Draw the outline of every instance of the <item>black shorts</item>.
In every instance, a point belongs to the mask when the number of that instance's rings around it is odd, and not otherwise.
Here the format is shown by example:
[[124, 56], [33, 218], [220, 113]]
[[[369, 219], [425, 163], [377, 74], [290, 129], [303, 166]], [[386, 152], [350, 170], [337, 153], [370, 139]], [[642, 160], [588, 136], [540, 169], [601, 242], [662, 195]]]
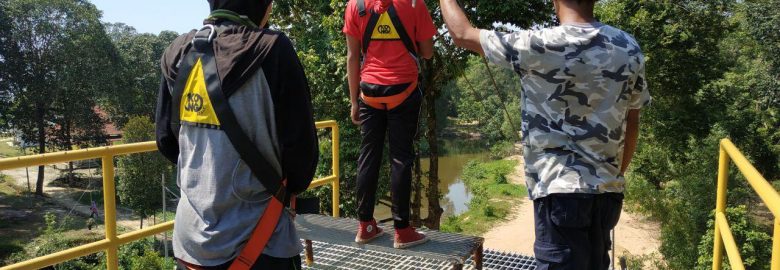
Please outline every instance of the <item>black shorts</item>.
[[536, 231], [536, 240], [534, 244], [534, 251], [537, 262], [537, 270], [579, 269], [604, 270], [609, 268], [610, 260], [608, 252], [611, 246], [610, 231], [616, 226], [620, 216], [624, 195], [619, 193], [609, 193], [605, 194], [553, 194], [546, 197], [534, 200], [534, 215]]

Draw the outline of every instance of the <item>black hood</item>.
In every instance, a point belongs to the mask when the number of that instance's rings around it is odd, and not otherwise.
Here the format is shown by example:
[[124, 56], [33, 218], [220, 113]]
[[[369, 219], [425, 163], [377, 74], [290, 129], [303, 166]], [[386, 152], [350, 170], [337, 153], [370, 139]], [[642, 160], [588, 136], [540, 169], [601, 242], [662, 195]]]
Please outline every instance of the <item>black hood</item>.
[[210, 6], [210, 10], [213, 11], [219, 9], [229, 10], [248, 17], [250, 20], [256, 24], [260, 24], [269, 6], [273, 0], [208, 0]]

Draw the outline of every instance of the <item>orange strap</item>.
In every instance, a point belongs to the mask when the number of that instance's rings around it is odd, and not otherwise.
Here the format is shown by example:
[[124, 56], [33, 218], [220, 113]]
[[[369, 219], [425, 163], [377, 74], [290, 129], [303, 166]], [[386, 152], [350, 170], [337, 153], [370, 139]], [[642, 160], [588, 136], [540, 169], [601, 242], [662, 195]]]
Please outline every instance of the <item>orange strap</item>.
[[365, 96], [361, 91], [361, 98], [364, 103], [376, 109], [383, 110], [390, 110], [402, 104], [417, 88], [418, 81], [414, 81], [407, 89], [400, 93], [395, 95], [384, 97], [371, 97]]
[[[258, 222], [248, 242], [238, 257], [233, 262], [229, 268], [229, 270], [249, 270], [260, 256], [271, 237], [284, 211], [284, 205], [275, 195], [270, 200], [268, 206]], [[295, 202], [293, 196], [291, 203]]]

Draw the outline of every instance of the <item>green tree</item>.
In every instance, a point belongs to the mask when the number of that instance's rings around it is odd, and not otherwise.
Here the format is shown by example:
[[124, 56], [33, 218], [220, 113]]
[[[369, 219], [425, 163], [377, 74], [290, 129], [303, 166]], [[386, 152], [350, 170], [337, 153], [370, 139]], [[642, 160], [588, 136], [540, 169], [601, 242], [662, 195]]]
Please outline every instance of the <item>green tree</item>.
[[179, 35], [175, 32], [164, 31], [157, 35], [145, 33], [138, 33], [133, 27], [120, 23], [106, 24], [107, 33], [116, 48], [119, 60], [115, 69], [115, 74], [111, 75], [115, 89], [123, 89], [119, 91], [105, 91], [102, 96], [104, 106], [110, 117], [112, 122], [121, 128], [132, 116], [141, 116], [154, 117], [154, 107], [156, 103], [157, 91], [161, 80], [160, 67], [160, 57], [169, 44]]
[[[170, 174], [170, 169], [167, 162], [159, 153], [143, 153], [125, 156], [118, 158], [118, 194], [122, 204], [126, 205], [132, 209], [141, 217], [140, 226], [143, 227], [143, 219], [152, 213], [162, 205], [162, 199], [160, 195], [161, 183], [161, 178], [163, 174]], [[123, 130], [123, 143], [131, 143], [153, 141], [155, 129], [154, 124], [145, 116], [130, 118]]]
[[498, 68], [491, 65], [499, 89], [496, 89], [481, 57], [472, 56], [468, 61], [464, 74], [455, 81], [442, 95], [449, 95], [451, 107], [456, 109], [456, 115], [460, 121], [476, 122], [480, 134], [490, 143], [501, 141], [518, 141], [521, 123], [519, 99], [521, 86], [520, 81], [514, 72], [508, 69]]
[[[104, 91], [108, 86], [100, 80], [101, 76], [93, 76], [101, 72], [110, 72], [111, 48], [99, 20], [100, 12], [89, 2], [81, 0], [10, 0], [3, 10], [12, 19], [8, 26], [10, 34], [3, 37], [4, 42], [10, 42], [13, 50], [4, 61], [5, 71], [9, 73], [11, 105], [8, 113], [12, 127], [20, 131], [24, 140], [35, 145], [37, 153], [46, 153], [48, 143], [59, 149], [69, 149], [74, 145], [81, 145], [99, 143], [103, 140], [102, 127], [98, 127], [102, 121], [93, 110], [95, 103], [95, 91]], [[43, 195], [43, 166], [39, 166], [36, 194]]]
[[[746, 269], [764, 270], [768, 270], [770, 266], [772, 238], [764, 229], [754, 223], [749, 215], [746, 206], [741, 206], [726, 208], [726, 216], [729, 221], [729, 225], [738, 247]], [[701, 270], [707, 270], [712, 268], [714, 237], [714, 214], [710, 214], [710, 220], [707, 225], [708, 229], [705, 235], [701, 240], [699, 247], [699, 254], [696, 269]], [[724, 253], [724, 269], [731, 269], [731, 268]]]
[[0, 3], [0, 130], [3, 130], [7, 128], [7, 124], [10, 116], [9, 112], [11, 101], [11, 88], [13, 87], [12, 80], [8, 71], [10, 68], [9, 58], [15, 58], [12, 54], [17, 51], [14, 47], [14, 43], [9, 39], [7, 38], [10, 34], [11, 19], [8, 15], [7, 9], [8, 4], [5, 0]]
[[[671, 269], [693, 269], [703, 255], [699, 244], [711, 240], [711, 232], [707, 231], [715, 201], [715, 185], [719, 139], [730, 137], [768, 179], [778, 179], [778, 126], [777, 105], [772, 103], [777, 92], [777, 79], [772, 70], [773, 49], [772, 35], [763, 33], [776, 28], [777, 16], [771, 11], [764, 11], [777, 6], [777, 1], [733, 1], [729, 0], [707, 1], [694, 0], [678, 1], [638, 1], [608, 0], [597, 6], [600, 20], [626, 30], [637, 38], [647, 58], [647, 79], [655, 102], [643, 112], [642, 129], [639, 149], [629, 177], [627, 196], [630, 206], [651, 214], [662, 222], [662, 241], [661, 252]], [[743, 179], [733, 172], [729, 196], [730, 204], [745, 204], [756, 199]], [[749, 208], [748, 219], [755, 215], [756, 208]]]
[[[751, 58], [751, 66], [755, 71], [751, 73], [757, 75], [749, 93], [753, 94], [754, 106], [758, 114], [756, 130], [764, 139], [764, 151], [772, 151], [775, 163], [773, 168], [771, 163], [772, 159], [767, 160], [766, 157], [756, 157], [756, 160], [766, 161], [761, 166], [762, 171], [772, 171], [767, 177], [771, 179], [776, 179], [780, 178], [780, 136], [780, 89], [780, 50], [780, 15], [772, 10], [780, 10], [780, 0], [756, 0], [758, 1], [747, 1], [745, 10], [740, 17], [743, 21], [743, 31], [748, 33], [756, 42], [754, 53], [760, 56]], [[748, 58], [751, 52], [747, 52], [743, 57]]]

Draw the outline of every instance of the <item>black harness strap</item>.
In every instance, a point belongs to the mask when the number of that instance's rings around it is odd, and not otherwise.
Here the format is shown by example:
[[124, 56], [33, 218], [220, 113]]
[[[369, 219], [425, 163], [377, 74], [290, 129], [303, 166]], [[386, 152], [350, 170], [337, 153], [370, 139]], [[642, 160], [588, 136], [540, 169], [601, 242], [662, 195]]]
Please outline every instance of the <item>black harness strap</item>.
[[394, 6], [395, 5], [391, 5], [388, 10], [388, 14], [402, 41], [409, 52], [416, 58], [418, 58], [417, 50], [412, 39], [408, 34], [402, 23]]
[[[190, 73], [197, 60], [197, 56], [193, 53], [191, 53], [193, 49], [191, 43], [186, 46], [187, 52], [179, 64], [177, 75], [172, 92], [171, 120], [170, 124], [174, 133], [174, 136], [178, 139], [181, 123], [180, 107], [184, 89], [186, 86], [188, 79]], [[195, 33], [196, 37], [198, 32]]]
[[368, 24], [364, 33], [362, 41], [362, 50], [364, 56], [368, 51], [369, 46], [372, 39], [372, 35], [380, 17], [380, 15], [372, 12], [372, 14], [369, 18]]

